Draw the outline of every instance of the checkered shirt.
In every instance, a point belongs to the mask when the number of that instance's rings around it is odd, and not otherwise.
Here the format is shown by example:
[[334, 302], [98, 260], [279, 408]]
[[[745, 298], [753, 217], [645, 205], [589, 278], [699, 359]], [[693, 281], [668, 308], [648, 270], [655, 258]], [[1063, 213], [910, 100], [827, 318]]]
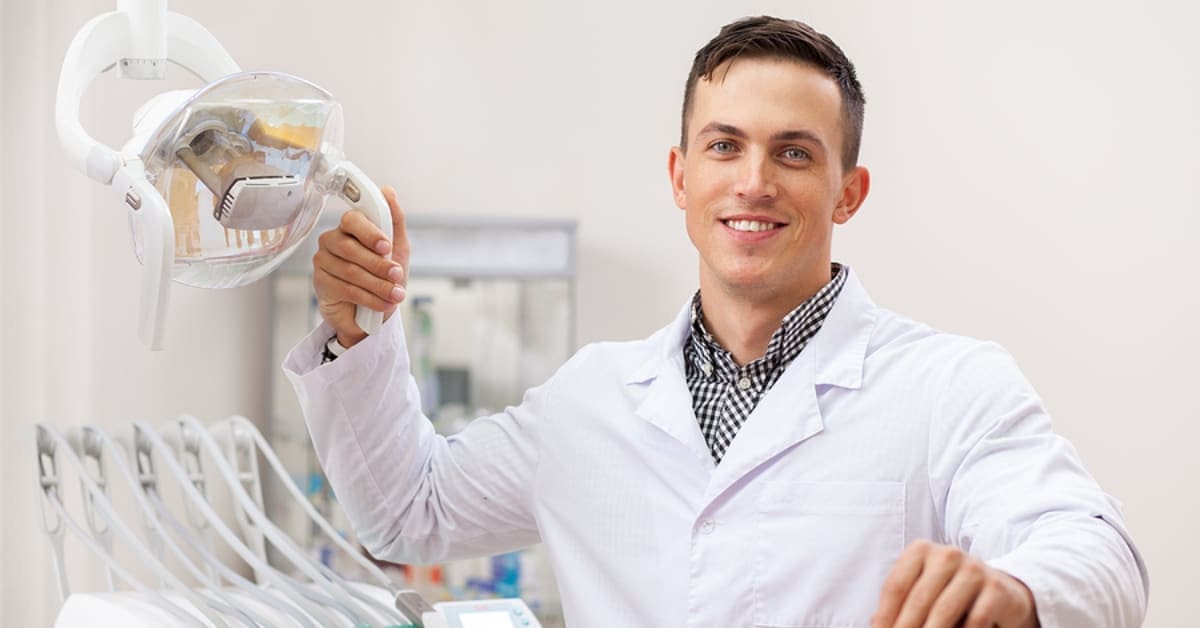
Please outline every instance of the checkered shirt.
[[715, 462], [719, 464], [741, 426], [761, 399], [821, 327], [844, 285], [848, 270], [835, 262], [831, 268], [832, 280], [814, 295], [785, 316], [780, 327], [772, 336], [764, 356], [742, 367], [738, 366], [730, 353], [720, 346], [704, 327], [699, 290], [695, 295], [692, 303], [690, 336], [684, 346], [686, 380], [691, 393], [695, 415]]

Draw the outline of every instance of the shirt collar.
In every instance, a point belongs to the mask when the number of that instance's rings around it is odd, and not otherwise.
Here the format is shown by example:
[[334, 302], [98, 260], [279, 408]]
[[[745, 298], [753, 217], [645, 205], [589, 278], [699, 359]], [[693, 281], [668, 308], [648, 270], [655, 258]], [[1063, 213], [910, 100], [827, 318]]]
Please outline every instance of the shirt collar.
[[[806, 345], [804, 330], [820, 326], [831, 308], [826, 306], [836, 300], [848, 276], [848, 267], [833, 261], [831, 265], [831, 280], [815, 294], [784, 316], [779, 329], [773, 333], [764, 356], [742, 368], [759, 365], [772, 370], [790, 363]], [[715, 372], [724, 379], [738, 372], [739, 368], [730, 353], [717, 342], [704, 325], [700, 290], [692, 298], [690, 316], [690, 334], [686, 341], [688, 360], [691, 366], [710, 376]]]

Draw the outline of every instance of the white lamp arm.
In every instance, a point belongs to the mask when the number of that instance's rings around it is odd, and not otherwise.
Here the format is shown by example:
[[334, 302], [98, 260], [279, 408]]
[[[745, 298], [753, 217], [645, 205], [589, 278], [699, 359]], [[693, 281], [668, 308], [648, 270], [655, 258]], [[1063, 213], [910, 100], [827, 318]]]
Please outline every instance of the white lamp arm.
[[198, 22], [187, 16], [175, 13], [167, 13], [169, 60], [188, 70], [206, 83], [210, 83], [228, 75], [241, 72], [241, 68], [212, 34]]
[[[153, 10], [159, 3], [131, 3], [131, 10], [106, 13], [92, 19], [77, 33], [66, 53], [59, 79], [56, 101], [56, 125], [60, 141], [72, 165], [91, 178], [108, 185], [123, 161], [119, 152], [102, 144], [90, 136], [82, 126], [79, 114], [83, 96], [95, 77], [116, 64], [126, 61], [147, 61], [145, 55], [157, 48], [154, 40], [162, 34], [146, 30], [162, 28], [161, 20], [153, 19]], [[191, 18], [175, 13], [165, 13], [167, 59], [176, 63], [206, 82], [240, 71], [240, 67], [210, 32]]]
[[94, 140], [84, 129], [80, 121], [79, 113], [82, 97], [94, 78], [117, 62], [125, 53], [129, 39], [129, 21], [126, 13], [110, 12], [93, 18], [79, 31], [68, 48], [60, 75], [57, 89], [55, 118], [59, 139], [72, 165], [93, 179], [107, 185], [121, 164], [120, 153]]

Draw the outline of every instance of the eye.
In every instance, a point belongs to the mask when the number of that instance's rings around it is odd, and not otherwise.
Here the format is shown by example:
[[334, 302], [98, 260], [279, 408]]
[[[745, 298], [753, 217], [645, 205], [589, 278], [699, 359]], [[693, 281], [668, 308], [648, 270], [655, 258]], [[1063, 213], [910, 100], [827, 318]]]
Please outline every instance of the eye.
[[725, 140], [719, 140], [712, 143], [709, 148], [714, 151], [720, 154], [726, 154], [734, 152], [735, 146], [732, 142]]
[[785, 159], [797, 161], [810, 159], [809, 153], [803, 149], [796, 147], [792, 147], [784, 150], [781, 154]]

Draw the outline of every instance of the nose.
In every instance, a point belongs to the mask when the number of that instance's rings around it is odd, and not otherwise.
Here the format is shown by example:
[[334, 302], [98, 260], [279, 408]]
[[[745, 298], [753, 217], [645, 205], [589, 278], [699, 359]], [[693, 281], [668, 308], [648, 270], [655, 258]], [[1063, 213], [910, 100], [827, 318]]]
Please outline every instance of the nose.
[[776, 195], [777, 191], [770, 161], [763, 155], [747, 154], [741, 161], [741, 171], [735, 189], [737, 195], [740, 200], [750, 203], [773, 199]]

